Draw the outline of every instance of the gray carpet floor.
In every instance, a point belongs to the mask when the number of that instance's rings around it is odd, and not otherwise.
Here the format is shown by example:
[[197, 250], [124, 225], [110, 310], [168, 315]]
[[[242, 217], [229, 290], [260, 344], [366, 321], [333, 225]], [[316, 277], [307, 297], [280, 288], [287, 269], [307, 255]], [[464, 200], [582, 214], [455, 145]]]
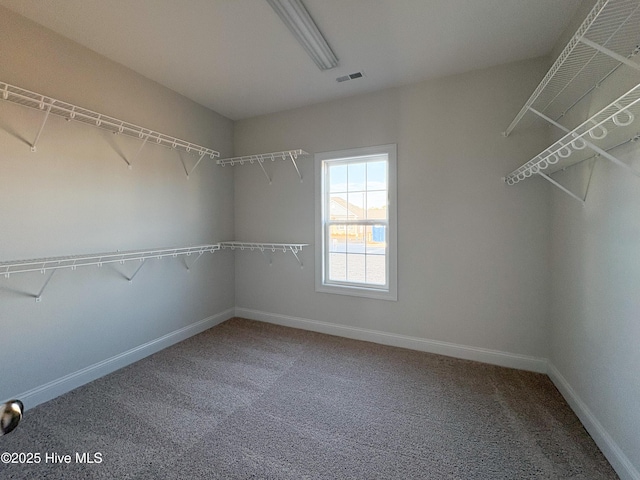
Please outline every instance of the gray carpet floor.
[[[233, 319], [192, 338], [26, 412], [23, 422], [10, 434], [0, 438], [0, 452], [40, 452], [40, 464], [0, 464], [0, 479], [466, 479], [615, 479], [615, 473], [547, 376], [239, 319]], [[101, 463], [77, 463], [75, 452], [93, 454], [100, 452]], [[72, 455], [71, 464], [45, 463], [46, 454]]]

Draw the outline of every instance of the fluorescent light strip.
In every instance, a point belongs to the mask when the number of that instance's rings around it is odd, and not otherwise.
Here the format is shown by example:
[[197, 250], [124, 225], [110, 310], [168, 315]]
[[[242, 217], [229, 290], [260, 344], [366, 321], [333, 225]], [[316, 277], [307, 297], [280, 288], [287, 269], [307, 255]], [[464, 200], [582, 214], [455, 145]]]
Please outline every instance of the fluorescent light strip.
[[266, 0], [287, 26], [294, 36], [321, 70], [327, 70], [338, 66], [338, 59], [333, 52], [317, 27], [301, 0]]

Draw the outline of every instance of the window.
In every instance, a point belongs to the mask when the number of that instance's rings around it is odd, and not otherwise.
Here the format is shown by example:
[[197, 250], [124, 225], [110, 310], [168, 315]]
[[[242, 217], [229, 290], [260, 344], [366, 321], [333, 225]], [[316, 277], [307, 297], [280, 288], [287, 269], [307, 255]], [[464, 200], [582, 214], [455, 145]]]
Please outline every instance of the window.
[[396, 258], [396, 144], [315, 154], [316, 178], [316, 246], [316, 291], [393, 300], [397, 300]]

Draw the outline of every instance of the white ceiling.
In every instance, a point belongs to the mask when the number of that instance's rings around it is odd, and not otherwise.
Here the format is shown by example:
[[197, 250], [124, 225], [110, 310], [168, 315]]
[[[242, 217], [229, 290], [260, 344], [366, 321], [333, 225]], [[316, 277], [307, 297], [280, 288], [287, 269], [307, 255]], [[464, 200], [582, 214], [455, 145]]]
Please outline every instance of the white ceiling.
[[[0, 4], [156, 81], [232, 119], [239, 119], [311, 104], [333, 99], [548, 54], [582, 0], [303, 0], [340, 61], [338, 68], [321, 72], [303, 50], [265, 0], [0, 0]], [[363, 70], [365, 78], [337, 83], [336, 77]]]

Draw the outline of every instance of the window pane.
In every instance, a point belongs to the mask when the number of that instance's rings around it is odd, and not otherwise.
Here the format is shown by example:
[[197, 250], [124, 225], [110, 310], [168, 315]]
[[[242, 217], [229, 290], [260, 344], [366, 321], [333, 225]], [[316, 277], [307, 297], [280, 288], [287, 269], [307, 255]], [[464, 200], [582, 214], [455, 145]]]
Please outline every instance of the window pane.
[[330, 281], [346, 281], [346, 254], [342, 253], [330, 253], [329, 256], [328, 276]]
[[343, 225], [331, 225], [329, 232], [329, 238], [327, 239], [328, 245], [327, 245], [330, 252], [346, 252], [347, 226]]
[[348, 177], [349, 191], [364, 191], [366, 184], [366, 163], [348, 163]]
[[366, 234], [366, 254], [382, 255], [386, 255], [386, 227], [382, 225], [376, 225], [374, 226], [368, 226]]
[[347, 252], [352, 253], [358, 253], [365, 254], [365, 239], [366, 227], [361, 225], [349, 225], [347, 228], [348, 232], [347, 245]]
[[330, 192], [347, 192], [347, 165], [330, 165], [328, 169], [328, 183]]
[[386, 282], [386, 255], [366, 255], [366, 282], [370, 284], [384, 285]]
[[357, 193], [353, 193], [349, 192], [348, 197], [349, 220], [361, 220], [365, 218], [365, 193], [361, 192]]
[[387, 162], [385, 161], [367, 162], [367, 190], [387, 190]]
[[350, 219], [347, 199], [347, 194], [344, 193], [338, 194], [333, 193], [330, 197], [329, 214], [330, 220], [346, 220]]
[[347, 254], [347, 281], [351, 282], [364, 283], [365, 281], [365, 255], [361, 254]]
[[387, 219], [387, 191], [376, 191], [374, 192], [369, 192], [366, 194], [367, 198], [367, 205], [366, 218], [371, 219]]

